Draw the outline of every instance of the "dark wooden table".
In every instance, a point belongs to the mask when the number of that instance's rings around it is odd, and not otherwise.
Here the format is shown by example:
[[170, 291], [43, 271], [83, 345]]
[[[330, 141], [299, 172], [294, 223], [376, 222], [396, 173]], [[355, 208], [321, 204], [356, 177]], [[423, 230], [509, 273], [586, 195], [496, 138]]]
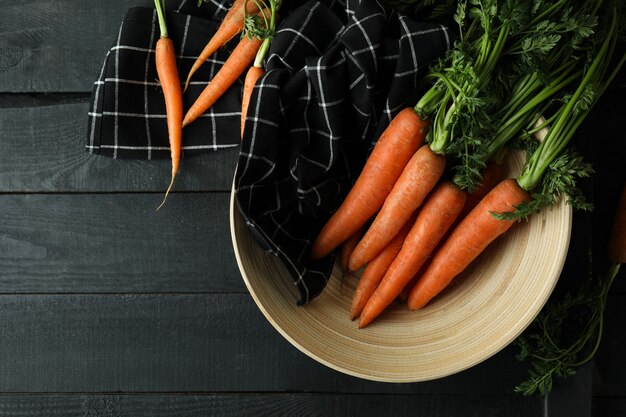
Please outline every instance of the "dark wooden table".
[[[622, 273], [609, 298], [605, 337], [598, 357], [573, 377], [557, 381], [549, 397], [523, 397], [512, 390], [526, 376], [527, 366], [515, 360], [516, 347], [510, 346], [483, 363], [461, 373], [435, 381], [409, 384], [376, 383], [341, 374], [307, 357], [279, 335], [258, 310], [240, 277], [231, 245], [228, 218], [229, 191], [238, 153], [237, 148], [186, 159], [173, 195], [161, 211], [154, 212], [168, 181], [169, 161], [120, 161], [87, 154], [84, 148], [90, 89], [126, 9], [140, 3], [134, 0], [96, 1], [64, 0], [19, 2], [0, 0], [0, 415], [75, 416], [279, 416], [569, 416], [626, 416], [626, 346], [622, 341], [626, 318], [626, 277]], [[555, 294], [562, 293], [584, 273], [588, 251], [599, 245], [596, 230], [603, 234], [619, 182], [610, 169], [624, 170], [623, 156], [611, 154], [612, 162], [597, 167], [604, 187], [592, 187], [600, 208], [595, 214], [576, 214], [568, 262]], [[623, 88], [611, 91], [584, 127], [595, 136], [615, 132], [626, 114]]]

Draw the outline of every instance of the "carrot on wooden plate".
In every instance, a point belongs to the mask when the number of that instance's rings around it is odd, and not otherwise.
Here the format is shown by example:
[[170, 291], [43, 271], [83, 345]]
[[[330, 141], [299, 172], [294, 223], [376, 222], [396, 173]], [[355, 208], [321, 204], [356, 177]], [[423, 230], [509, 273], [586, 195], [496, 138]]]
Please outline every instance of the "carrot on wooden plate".
[[168, 33], [165, 16], [165, 7], [164, 0], [154, 0], [155, 5], [159, 21], [160, 31], [160, 37], [156, 44], [155, 59], [157, 72], [160, 84], [162, 88], [165, 101], [172, 170], [171, 177], [171, 181], [161, 204], [157, 210], [163, 206], [172, 187], [178, 171], [181, 156], [183, 108], [182, 95], [180, 81], [177, 69], [176, 54], [172, 39], [168, 37]]
[[384, 311], [402, 292], [405, 287], [418, 272], [428, 259], [432, 250], [436, 247], [442, 237], [457, 217], [463, 207], [468, 195], [449, 181], [443, 181], [438, 185], [419, 211], [416, 219], [404, 241], [401, 249], [362, 311], [359, 323], [359, 328], [365, 327]]
[[354, 248], [362, 236], [363, 228], [359, 228], [356, 232], [341, 245], [340, 260], [340, 264], [342, 272], [344, 276], [349, 272], [348, 268], [348, 264], [349, 258]]
[[404, 169], [385, 201], [381, 209], [354, 250], [350, 258], [349, 266], [350, 270], [357, 270], [375, 257], [395, 236], [408, 220], [413, 212], [419, 207], [443, 174], [445, 166], [445, 157], [433, 153], [428, 145], [424, 145], [415, 153]]
[[362, 171], [343, 202], [326, 223], [315, 240], [311, 252], [311, 258], [316, 259], [322, 258], [334, 250], [372, 217], [382, 206], [386, 198], [408, 162], [424, 142], [428, 123], [417, 115], [413, 109], [405, 108], [394, 117], [389, 125], [381, 135], [368, 158]]
[[489, 244], [513, 225], [516, 221], [495, 218], [492, 213], [501, 213], [513, 210], [522, 203], [530, 200], [530, 195], [518, 186], [514, 179], [507, 179], [500, 182], [459, 224], [434, 256], [426, 270], [411, 291], [408, 300], [409, 308], [414, 309], [422, 307], [449, 284], [451, 280], [466, 268]]
[[186, 91], [192, 76], [202, 65], [207, 59], [244, 29], [246, 15], [255, 14], [260, 10], [257, 1], [239, 0], [235, 0], [228, 11], [218, 28], [197, 58], [189, 72], [184, 87], [184, 91]]
[[[505, 232], [517, 221], [525, 219], [542, 208], [553, 203], [560, 194], [568, 195], [570, 204], [578, 207], [585, 208], [578, 190], [572, 187], [577, 178], [589, 176], [592, 169], [566, 147], [580, 125], [626, 60], [625, 52], [616, 64], [612, 64], [613, 46], [618, 33], [617, 15], [614, 10], [610, 15], [610, 25], [598, 44], [591, 63], [586, 69], [575, 90], [566, 102], [554, 103], [552, 121], [545, 138], [526, 160], [521, 173], [516, 179], [509, 178], [502, 181], [487, 194], [453, 231], [433, 257], [430, 263], [410, 293], [408, 301], [409, 308], [416, 309], [423, 307], [448, 286], [450, 282], [478, 257], [489, 244]], [[567, 166], [564, 170], [550, 169], [558, 157], [558, 166]], [[610, 63], [613, 71], [606, 76]], [[593, 94], [589, 91], [593, 85]]]
[[372, 261], [368, 263], [359, 280], [352, 300], [350, 315], [351, 320], [357, 319], [370, 298], [380, 283], [384, 275], [400, 251], [411, 226], [411, 220], [409, 220], [401, 230], [394, 238]]

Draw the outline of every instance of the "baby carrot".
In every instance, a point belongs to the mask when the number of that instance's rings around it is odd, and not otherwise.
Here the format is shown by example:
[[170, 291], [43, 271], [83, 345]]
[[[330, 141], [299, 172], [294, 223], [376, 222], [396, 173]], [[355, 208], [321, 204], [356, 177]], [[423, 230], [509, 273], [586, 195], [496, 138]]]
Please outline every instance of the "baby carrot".
[[183, 107], [181, 87], [176, 64], [176, 55], [172, 40], [169, 38], [167, 28], [164, 11], [165, 9], [164, 0], [154, 0], [160, 27], [160, 37], [156, 44], [155, 59], [157, 72], [165, 101], [167, 120], [168, 133], [172, 165], [171, 181], [165, 195], [163, 201], [157, 210], [163, 206], [172, 187], [179, 168], [181, 154], [182, 138], [182, 123]]
[[481, 253], [489, 244], [513, 225], [515, 220], [496, 219], [491, 213], [511, 212], [519, 205], [530, 200], [530, 194], [519, 186], [515, 179], [508, 178], [502, 181], [492, 189], [468, 215], [457, 226], [433, 257], [428, 267], [419, 279], [409, 295], [408, 302], [409, 308], [413, 310], [423, 307], [435, 296], [439, 293]]
[[265, 70], [263, 61], [269, 49], [270, 44], [274, 34], [278, 17], [277, 11], [282, 3], [278, 2], [270, 1], [270, 6], [269, 10], [271, 13], [269, 19], [265, 11], [259, 14], [264, 18], [264, 26], [266, 29], [263, 33], [263, 42], [259, 48], [255, 58], [254, 63], [249, 69], [246, 75], [244, 82], [242, 98], [241, 119], [241, 136], [243, 137], [246, 119], [252, 93], [255, 85], [259, 78], [265, 74]]
[[372, 261], [368, 263], [359, 280], [352, 300], [350, 316], [352, 320], [358, 318], [366, 304], [378, 286], [381, 280], [401, 249], [406, 236], [410, 229], [411, 221], [409, 221], [394, 238]]
[[341, 248], [340, 263], [342, 271], [344, 275], [349, 272], [348, 268], [348, 264], [349, 258], [354, 248], [362, 236], [362, 228], [361, 228], [356, 232], [342, 244]]
[[259, 8], [256, 1], [239, 0], [235, 0], [221, 23], [194, 63], [186, 79], [184, 90], [186, 91], [192, 76], [211, 55], [212, 55], [221, 47], [244, 29], [245, 16], [258, 12]]
[[242, 98], [241, 119], [241, 135], [243, 139], [243, 136], [248, 108], [249, 108], [250, 100], [254, 87], [259, 78], [265, 74], [265, 69], [261, 66], [252, 65], [249, 69], [246, 75], [244, 82]]
[[378, 140], [357, 180], [345, 199], [321, 230], [314, 243], [311, 252], [311, 258], [318, 259], [327, 255], [368, 221], [382, 206], [386, 198], [408, 162], [417, 150], [424, 142], [428, 122], [421, 119], [412, 108], [405, 108], [395, 116]]
[[362, 311], [358, 328], [363, 328], [374, 320], [389, 305], [401, 294], [404, 288], [419, 271], [428, 259], [431, 252], [436, 246], [456, 219], [464, 205], [467, 198], [467, 193], [461, 190], [451, 182], [445, 181], [438, 185], [420, 210], [416, 220], [410, 229], [400, 251], [382, 279], [377, 289], [372, 295]]
[[393, 238], [406, 222], [414, 211], [419, 207], [441, 177], [445, 167], [445, 157], [432, 152], [428, 145], [424, 145], [416, 152], [408, 163], [389, 194], [375, 219], [353, 252], [349, 264], [350, 270], [356, 270], [376, 256]]
[[244, 72], [252, 63], [259, 48], [263, 41], [255, 37], [250, 38], [243, 37], [224, 64], [186, 113], [182, 123], [183, 127], [193, 122], [215, 103]]
[[468, 194], [464, 207], [458, 217], [458, 221], [468, 214], [492, 188], [502, 179], [503, 171], [502, 166], [498, 163], [493, 161], [488, 163], [482, 174], [482, 178], [477, 188], [472, 192]]

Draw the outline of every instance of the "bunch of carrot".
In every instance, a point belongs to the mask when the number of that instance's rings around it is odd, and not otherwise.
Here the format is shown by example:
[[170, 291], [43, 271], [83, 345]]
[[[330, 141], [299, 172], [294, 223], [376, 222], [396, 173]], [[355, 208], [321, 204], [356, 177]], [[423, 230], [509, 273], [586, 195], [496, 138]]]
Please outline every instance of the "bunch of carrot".
[[[205, 112], [248, 70], [244, 82], [241, 113], [241, 135], [243, 136], [244, 126], [250, 98], [254, 85], [264, 73], [263, 62], [276, 27], [279, 9], [281, 4], [280, 0], [235, 0], [215, 33], [195, 61], [188, 75], [182, 90], [176, 64], [176, 52], [168, 35], [165, 14], [165, 0], [154, 0], [159, 20], [161, 36], [157, 43], [155, 56], [156, 66], [166, 105], [168, 132], [172, 165], [171, 181], [159, 209], [163, 206], [172, 187], [180, 165], [183, 127], [193, 122]], [[242, 33], [239, 43], [207, 86], [196, 99], [183, 118], [183, 106], [182, 95], [186, 90], [193, 75], [209, 57], [234, 37]]]
[[[375, 216], [363, 237], [352, 251], [347, 267], [353, 271], [367, 265], [356, 290], [351, 313], [352, 318], [360, 317], [359, 327], [366, 326], [404, 291], [411, 309], [421, 308], [440, 292], [494, 240], [519, 220], [552, 202], [559, 193], [576, 194], [571, 186], [577, 176], [588, 175], [585, 167], [563, 149], [615, 73], [605, 76], [617, 34], [616, 12], [608, 9], [608, 30], [594, 32], [602, 0], [581, 1], [575, 12], [565, 1], [532, 6], [527, 2], [499, 2], [495, 0], [477, 3], [481, 6], [470, 10], [471, 21], [465, 26], [466, 4], [462, 1], [455, 17], [461, 26], [461, 39], [443, 62], [428, 74], [436, 82], [413, 109], [404, 109], [392, 122], [376, 144], [362, 172], [342, 204], [319, 233], [310, 253], [313, 258], [325, 257]], [[543, 143], [531, 154], [520, 177], [499, 182], [499, 176], [493, 163], [508, 141], [546, 126], [550, 130]], [[562, 163], [572, 168], [569, 172], [554, 172], [553, 163], [558, 157]], [[450, 161], [456, 174], [452, 180], [442, 178]], [[550, 114], [544, 122], [538, 123], [541, 114]], [[529, 72], [529, 62], [541, 71]], [[583, 65], [588, 56], [595, 57], [587, 66]], [[555, 188], [546, 187], [545, 183], [561, 184]], [[428, 127], [428, 144], [423, 145]]]

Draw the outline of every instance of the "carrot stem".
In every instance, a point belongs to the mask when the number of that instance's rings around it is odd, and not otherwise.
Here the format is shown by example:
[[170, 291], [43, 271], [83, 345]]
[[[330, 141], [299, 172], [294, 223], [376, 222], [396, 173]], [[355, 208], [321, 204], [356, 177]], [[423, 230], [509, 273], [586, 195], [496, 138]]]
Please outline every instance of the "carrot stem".
[[165, 11], [165, 0], [154, 0], [155, 6], [157, 12], [160, 30], [160, 37], [169, 37], [166, 23], [165, 14], [164, 9]]

